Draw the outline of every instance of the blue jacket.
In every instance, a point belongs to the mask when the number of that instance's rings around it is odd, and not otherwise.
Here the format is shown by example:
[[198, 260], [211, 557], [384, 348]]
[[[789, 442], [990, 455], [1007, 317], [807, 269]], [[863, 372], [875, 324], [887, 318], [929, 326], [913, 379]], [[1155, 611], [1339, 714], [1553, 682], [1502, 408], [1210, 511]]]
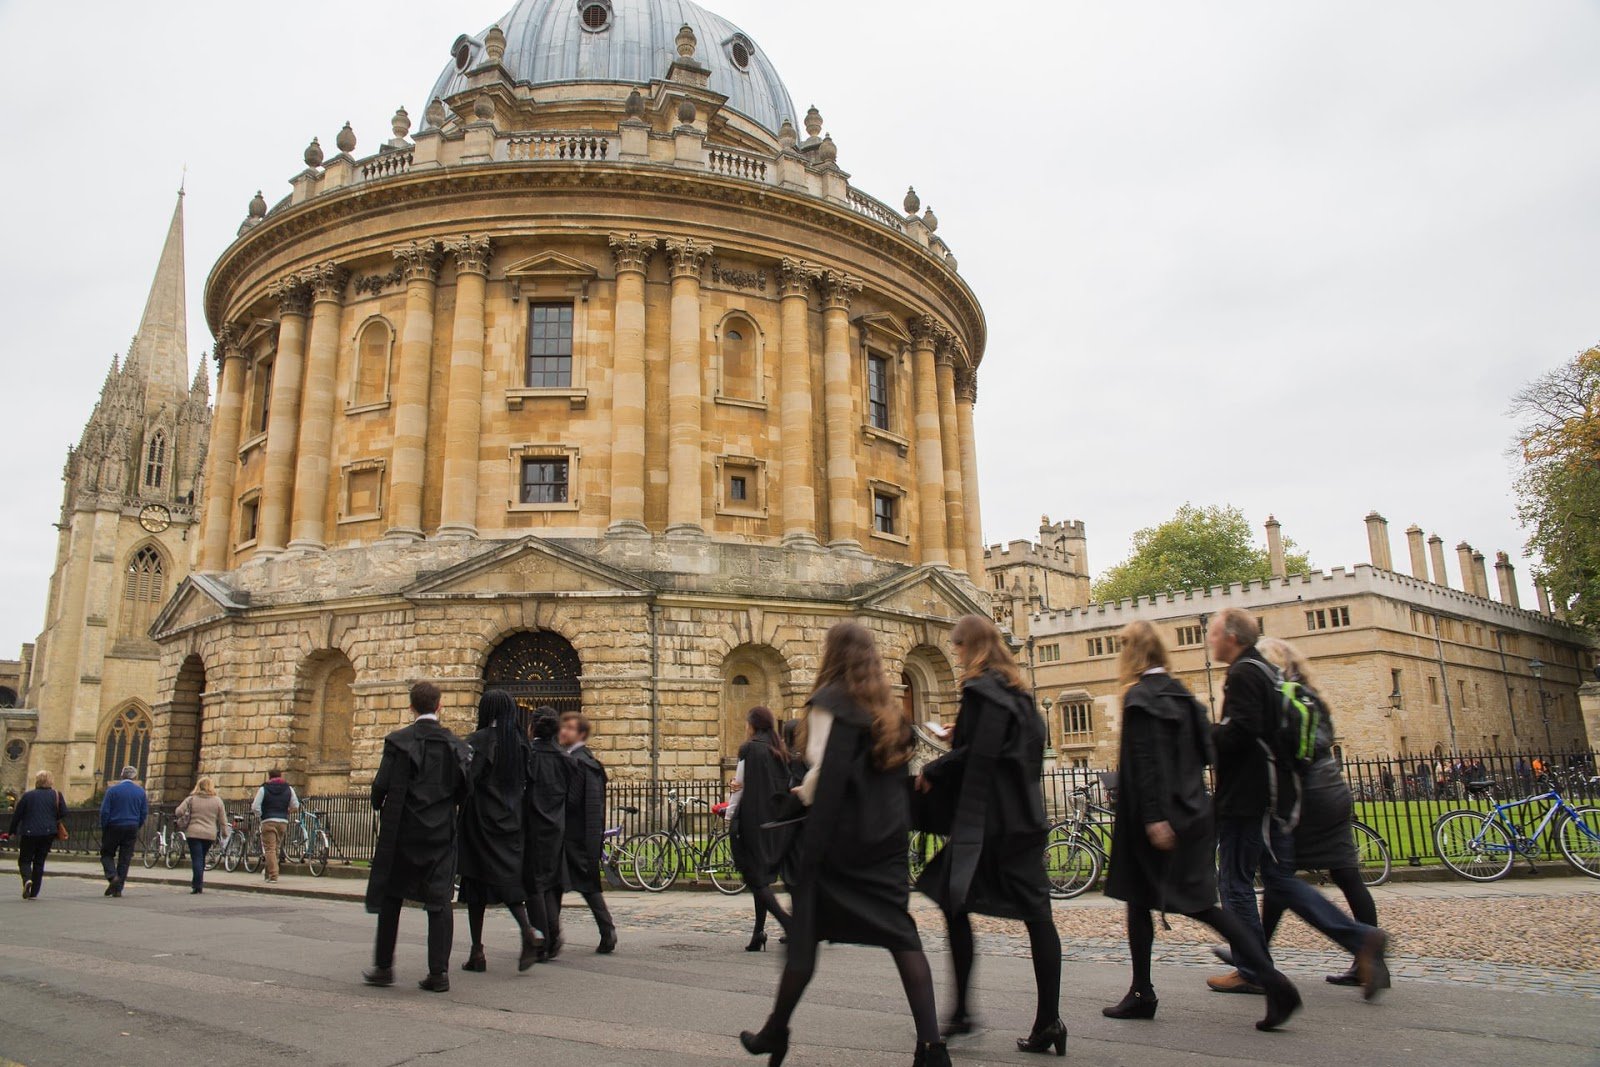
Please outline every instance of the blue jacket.
[[66, 809], [64, 798], [54, 789], [31, 789], [26, 792], [18, 802], [11, 818], [8, 833], [17, 836], [39, 837], [44, 836], [55, 837], [58, 820], [64, 816]]
[[134, 781], [124, 780], [114, 785], [107, 790], [102, 801], [100, 812], [101, 827], [122, 826], [142, 826], [150, 811], [146, 791]]

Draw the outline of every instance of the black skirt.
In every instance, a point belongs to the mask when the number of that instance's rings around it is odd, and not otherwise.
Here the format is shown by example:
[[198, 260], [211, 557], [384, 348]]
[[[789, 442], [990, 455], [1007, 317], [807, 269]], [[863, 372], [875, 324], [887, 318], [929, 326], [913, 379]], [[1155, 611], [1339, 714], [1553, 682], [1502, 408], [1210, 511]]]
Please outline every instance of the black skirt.
[[[1039, 920], [1051, 921], [1052, 913], [1044, 857], [1048, 831], [985, 838], [964, 906], [962, 911], [1028, 922]], [[929, 862], [918, 882], [918, 888], [948, 912], [951, 908], [948, 894], [950, 851], [948, 845]]]

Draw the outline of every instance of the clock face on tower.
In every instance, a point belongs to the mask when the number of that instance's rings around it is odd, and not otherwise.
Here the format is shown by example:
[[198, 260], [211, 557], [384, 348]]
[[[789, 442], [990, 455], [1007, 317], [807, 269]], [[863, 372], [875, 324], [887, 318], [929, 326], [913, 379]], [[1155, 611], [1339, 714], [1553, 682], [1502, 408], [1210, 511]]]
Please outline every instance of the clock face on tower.
[[150, 533], [159, 533], [167, 529], [171, 523], [170, 511], [165, 506], [158, 504], [146, 505], [139, 513], [139, 524]]

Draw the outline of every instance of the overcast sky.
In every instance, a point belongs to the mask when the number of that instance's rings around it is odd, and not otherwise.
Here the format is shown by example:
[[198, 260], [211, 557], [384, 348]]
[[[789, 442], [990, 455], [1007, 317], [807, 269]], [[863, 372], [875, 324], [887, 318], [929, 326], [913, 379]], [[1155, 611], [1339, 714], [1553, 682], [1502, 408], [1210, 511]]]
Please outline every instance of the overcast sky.
[[[1507, 398], [1523, 382], [1600, 338], [1600, 9], [1588, 2], [1212, 2], [979, 4], [901, 0], [717, 0], [775, 62], [801, 111], [815, 102], [856, 185], [895, 205], [914, 182], [986, 309], [990, 330], [977, 411], [986, 541], [1032, 537], [1041, 513], [1085, 520], [1096, 571], [1124, 557], [1132, 531], [1165, 518], [1182, 502], [1238, 504], [1258, 526], [1271, 511], [1323, 567], [1366, 560], [1363, 516], [1374, 507], [1390, 517], [1398, 564], [1406, 524], [1521, 556], [1512, 495]], [[485, 28], [511, 0], [278, 0], [270, 6], [201, 2], [59, 4], [0, 0], [0, 94], [15, 119], [0, 177], [0, 298], [7, 405], [0, 446], [8, 520], [0, 529], [0, 657], [38, 633], [54, 550], [61, 466], [93, 405], [108, 362], [135, 331], [185, 164], [190, 347], [197, 362], [210, 345], [199, 301], [207, 270], [232, 238], [257, 187], [276, 203], [313, 134], [328, 146], [348, 118], [365, 153], [375, 150], [397, 105], [419, 117], [456, 34]]]

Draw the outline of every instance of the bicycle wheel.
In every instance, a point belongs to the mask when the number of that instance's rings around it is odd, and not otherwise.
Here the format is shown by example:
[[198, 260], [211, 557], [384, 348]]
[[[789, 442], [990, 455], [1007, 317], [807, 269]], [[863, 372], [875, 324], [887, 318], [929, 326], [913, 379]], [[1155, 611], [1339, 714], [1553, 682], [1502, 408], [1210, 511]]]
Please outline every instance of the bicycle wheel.
[[326, 833], [318, 830], [306, 852], [306, 863], [310, 874], [314, 877], [321, 877], [326, 871], [328, 867], [330, 848], [330, 843]]
[[214, 840], [207, 851], [204, 863], [204, 869], [207, 871], [214, 871], [221, 863], [223, 848]]
[[171, 870], [187, 857], [187, 837], [180, 831], [169, 837], [168, 844], [163, 856], [164, 867]]
[[221, 862], [224, 870], [231, 873], [237, 870], [243, 858], [244, 850], [244, 835], [236, 830], [229, 838], [222, 852]]
[[1562, 819], [1556, 830], [1556, 837], [1561, 851], [1569, 864], [1581, 873], [1594, 878], [1600, 878], [1600, 807], [1584, 807], [1575, 809], [1572, 815]]
[[258, 872], [264, 864], [264, 852], [262, 842], [259, 834], [254, 834], [246, 841], [242, 849], [241, 861], [245, 871], [252, 874]]
[[1352, 826], [1359, 867], [1364, 884], [1370, 887], [1381, 886], [1389, 880], [1392, 872], [1392, 857], [1387, 844], [1373, 828], [1359, 821], [1353, 821]]
[[738, 895], [746, 888], [743, 876], [734, 862], [730, 834], [726, 831], [721, 831], [707, 845], [701, 859], [702, 870], [709, 874], [712, 884], [724, 895]]
[[1046, 847], [1044, 858], [1046, 872], [1050, 885], [1050, 895], [1057, 899], [1072, 899], [1084, 893], [1097, 882], [1101, 869], [1101, 860], [1097, 851], [1079, 840], [1054, 841]]
[[1458, 876], [1478, 882], [1488, 882], [1504, 877], [1511, 869], [1514, 854], [1510, 838], [1496, 820], [1482, 813], [1462, 810], [1445, 813], [1434, 825], [1434, 839], [1436, 852], [1443, 863]]
[[643, 889], [642, 883], [638, 880], [631, 842], [625, 839], [620, 839], [612, 845], [613, 867], [617, 877], [625, 888], [635, 890]]
[[141, 859], [144, 867], [148, 869], [153, 869], [164, 848], [164, 843], [161, 834], [157, 833], [147, 836], [144, 842]]
[[632, 848], [635, 876], [643, 889], [652, 892], [660, 892], [670, 887], [676, 880], [680, 872], [678, 849], [673, 839], [665, 832], [659, 831], [648, 835], [636, 842]]

